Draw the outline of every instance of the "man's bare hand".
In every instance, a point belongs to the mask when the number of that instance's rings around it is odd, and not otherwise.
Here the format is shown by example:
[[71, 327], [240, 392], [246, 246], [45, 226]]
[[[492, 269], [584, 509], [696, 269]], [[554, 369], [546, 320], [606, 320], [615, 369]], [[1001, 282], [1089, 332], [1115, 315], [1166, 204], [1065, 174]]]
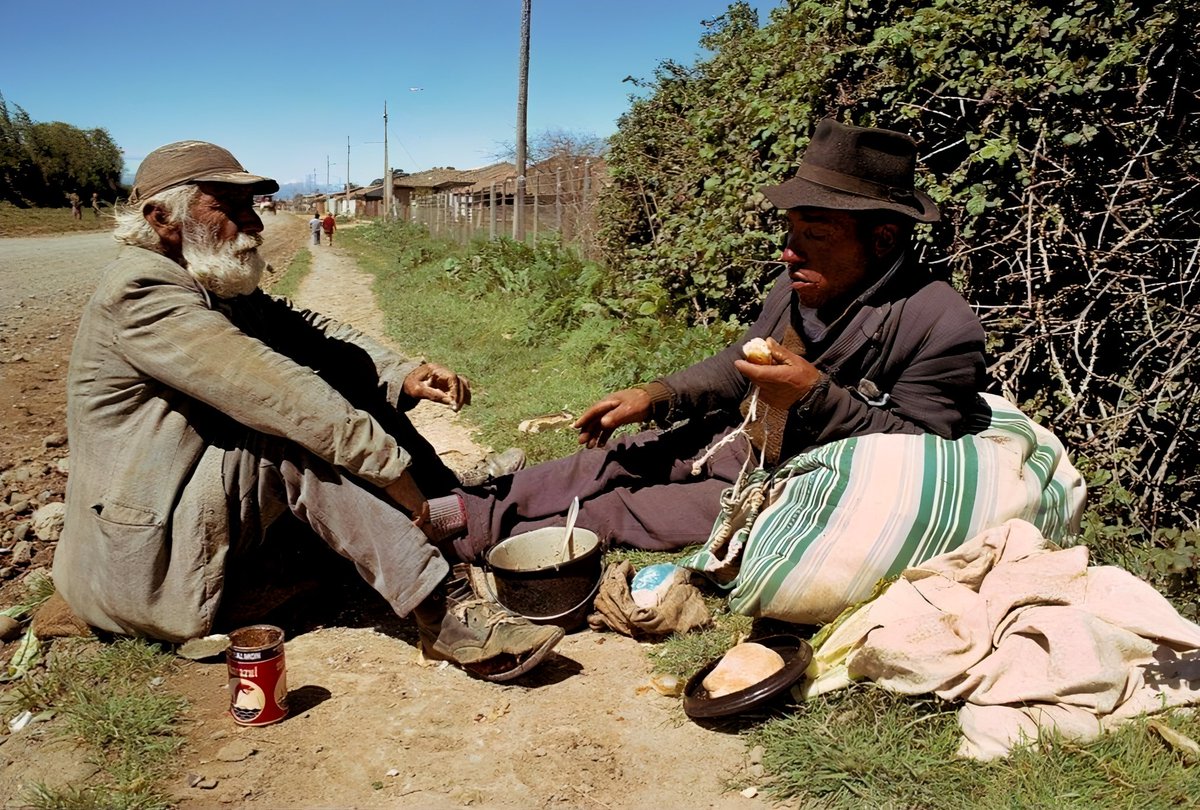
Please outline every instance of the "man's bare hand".
[[385, 487], [386, 494], [396, 503], [408, 513], [412, 522], [428, 536], [431, 530], [429, 507], [428, 502], [409, 472], [405, 470], [397, 480]]
[[615, 429], [623, 425], [643, 421], [649, 418], [651, 411], [651, 403], [649, 395], [645, 390], [638, 388], [630, 388], [611, 393], [588, 408], [576, 421], [573, 426], [580, 431], [579, 443], [591, 448], [604, 445]]
[[767, 341], [774, 362], [770, 365], [758, 365], [745, 360], [734, 361], [738, 371], [759, 387], [761, 400], [770, 407], [787, 410], [808, 393], [821, 379], [821, 372], [807, 360], [782, 346], [771, 337]]
[[429, 400], [448, 405], [456, 412], [471, 402], [471, 393], [469, 381], [448, 368], [438, 364], [426, 363], [413, 370], [405, 379], [403, 385], [403, 392], [412, 398]]

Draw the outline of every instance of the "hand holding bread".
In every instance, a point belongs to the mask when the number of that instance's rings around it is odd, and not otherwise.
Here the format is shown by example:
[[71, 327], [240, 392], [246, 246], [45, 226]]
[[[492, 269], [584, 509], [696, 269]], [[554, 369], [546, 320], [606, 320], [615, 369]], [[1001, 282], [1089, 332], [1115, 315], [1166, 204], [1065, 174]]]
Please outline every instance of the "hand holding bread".
[[767, 341], [760, 337], [755, 337], [746, 342], [742, 347], [742, 351], [747, 360], [752, 363], [758, 365], [771, 365], [775, 363], [770, 346]]

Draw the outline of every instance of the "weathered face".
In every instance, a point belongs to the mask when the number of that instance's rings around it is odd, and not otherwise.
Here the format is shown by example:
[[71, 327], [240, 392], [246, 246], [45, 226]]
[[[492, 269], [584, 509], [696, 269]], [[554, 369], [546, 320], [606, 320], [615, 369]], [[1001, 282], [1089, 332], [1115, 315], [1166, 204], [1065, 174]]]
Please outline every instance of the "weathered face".
[[182, 257], [188, 269], [209, 291], [222, 298], [248, 294], [257, 289], [265, 263], [258, 253], [263, 225], [253, 206], [253, 196], [248, 188], [229, 184], [198, 184], [197, 194], [190, 206], [182, 231]]
[[799, 208], [787, 211], [789, 235], [780, 260], [787, 264], [792, 288], [802, 306], [819, 310], [822, 315], [838, 314], [839, 310], [870, 285], [869, 274], [873, 253], [871, 246], [863, 244], [857, 218], [852, 212], [817, 208]]
[[263, 231], [263, 224], [254, 207], [251, 187], [218, 183], [198, 183], [197, 187], [198, 193], [188, 212], [195, 223], [210, 230], [218, 242], [232, 241], [239, 233], [258, 234]]

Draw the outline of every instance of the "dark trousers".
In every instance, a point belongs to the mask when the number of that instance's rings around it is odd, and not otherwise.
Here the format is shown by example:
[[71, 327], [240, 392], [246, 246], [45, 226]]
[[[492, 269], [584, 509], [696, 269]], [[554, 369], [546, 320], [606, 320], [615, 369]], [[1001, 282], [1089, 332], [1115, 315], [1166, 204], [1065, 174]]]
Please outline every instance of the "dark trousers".
[[749, 454], [748, 442], [740, 436], [716, 452], [698, 475], [692, 475], [692, 464], [713, 442], [732, 431], [728, 425], [702, 424], [636, 434], [601, 448], [582, 450], [572, 456], [532, 466], [483, 487], [459, 490], [467, 509], [467, 534], [454, 540], [454, 549], [463, 560], [478, 560], [489, 547], [516, 533], [562, 524], [574, 496], [581, 500], [577, 526], [593, 530], [605, 541], [651, 550], [670, 550], [706, 542], [720, 509], [720, 494], [735, 482]]

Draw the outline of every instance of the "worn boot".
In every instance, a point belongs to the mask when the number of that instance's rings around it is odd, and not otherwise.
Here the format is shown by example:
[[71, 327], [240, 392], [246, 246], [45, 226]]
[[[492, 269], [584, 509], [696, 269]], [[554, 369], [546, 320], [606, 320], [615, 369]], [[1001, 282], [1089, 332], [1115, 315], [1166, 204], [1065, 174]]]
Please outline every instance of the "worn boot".
[[461, 486], [468, 487], [479, 486], [497, 478], [511, 474], [524, 468], [526, 464], [526, 454], [520, 448], [512, 447], [499, 454], [489, 454], [481, 464], [471, 470], [460, 475]]
[[533, 669], [546, 657], [565, 634], [563, 628], [546, 625], [537, 625], [489, 600], [474, 597], [467, 587], [454, 588], [453, 594], [448, 595], [448, 587], [443, 584], [414, 611], [423, 652], [428, 658], [451, 661], [475, 677], [498, 682], [511, 680]]

